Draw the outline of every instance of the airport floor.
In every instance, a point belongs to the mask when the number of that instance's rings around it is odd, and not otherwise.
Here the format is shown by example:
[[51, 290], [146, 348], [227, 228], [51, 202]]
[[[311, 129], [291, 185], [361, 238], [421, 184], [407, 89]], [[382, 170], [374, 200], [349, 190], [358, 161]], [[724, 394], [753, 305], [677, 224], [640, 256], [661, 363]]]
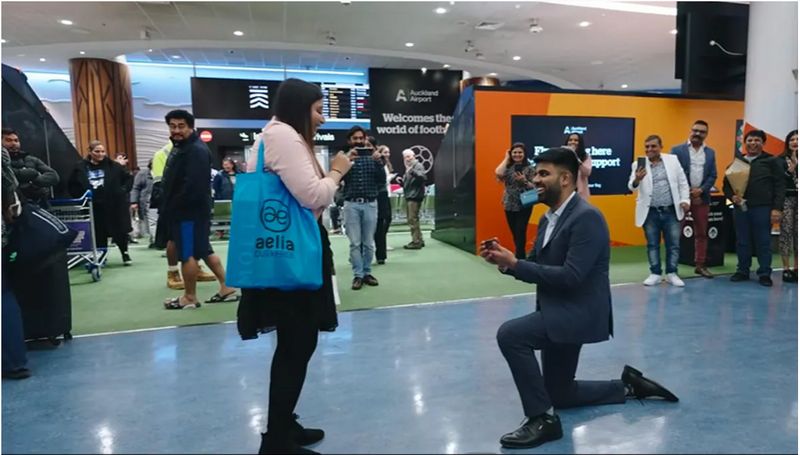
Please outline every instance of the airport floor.
[[[588, 379], [618, 378], [624, 364], [633, 365], [680, 396], [680, 403], [649, 401], [559, 411], [564, 429], [564, 438], [529, 451], [502, 450], [497, 439], [517, 427], [524, 416], [509, 372], [495, 342], [496, 329], [503, 321], [533, 311], [531, 296], [344, 312], [337, 332], [321, 336], [297, 410], [304, 425], [324, 428], [328, 436], [313, 448], [323, 453], [792, 453], [798, 452], [797, 286], [782, 284], [776, 272], [774, 288], [763, 288], [753, 281], [733, 284], [725, 278], [688, 280], [685, 288], [621, 285], [613, 287], [616, 337], [608, 342], [584, 346], [577, 377]], [[2, 453], [256, 453], [266, 418], [268, 370], [274, 344], [274, 334], [243, 343], [232, 324], [217, 324], [78, 338], [56, 349], [30, 351], [31, 379], [2, 382]]]

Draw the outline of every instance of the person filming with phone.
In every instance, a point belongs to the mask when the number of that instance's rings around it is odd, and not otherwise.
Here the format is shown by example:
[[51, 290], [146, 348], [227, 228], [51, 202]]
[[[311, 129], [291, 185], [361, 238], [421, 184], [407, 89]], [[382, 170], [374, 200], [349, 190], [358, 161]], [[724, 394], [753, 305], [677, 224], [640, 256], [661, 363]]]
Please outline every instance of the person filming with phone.
[[533, 183], [534, 169], [529, 163], [526, 157], [525, 144], [517, 142], [508, 150], [504, 159], [495, 170], [495, 175], [498, 181], [503, 183], [505, 187], [502, 200], [508, 225], [511, 231], [515, 247], [515, 258], [522, 259], [526, 256], [527, 234], [527, 229], [533, 206], [522, 204], [520, 194], [535, 187]]
[[378, 195], [380, 188], [386, 185], [386, 176], [380, 152], [372, 148], [366, 147], [366, 131], [357, 125], [349, 130], [347, 138], [350, 149], [347, 154], [354, 160], [353, 168], [344, 176], [344, 223], [346, 234], [350, 242], [350, 252], [349, 257], [353, 273], [352, 290], [360, 290], [364, 284], [370, 286], [378, 286], [378, 280], [370, 273], [375, 250], [374, 236], [378, 220]]

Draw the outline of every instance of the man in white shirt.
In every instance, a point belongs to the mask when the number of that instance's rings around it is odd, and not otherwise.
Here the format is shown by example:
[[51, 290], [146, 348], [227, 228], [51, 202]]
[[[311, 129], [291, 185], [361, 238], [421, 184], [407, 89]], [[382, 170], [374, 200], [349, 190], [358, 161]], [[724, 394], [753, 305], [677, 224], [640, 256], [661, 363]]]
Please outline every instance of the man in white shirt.
[[687, 143], [674, 146], [670, 153], [677, 157], [683, 169], [690, 186], [690, 192], [691, 214], [695, 247], [695, 273], [707, 278], [715, 277], [706, 267], [708, 236], [708, 224], [710, 201], [710, 190], [714, 186], [717, 176], [714, 150], [705, 144], [709, 129], [708, 123], [702, 120], [696, 120], [692, 126], [691, 134]]

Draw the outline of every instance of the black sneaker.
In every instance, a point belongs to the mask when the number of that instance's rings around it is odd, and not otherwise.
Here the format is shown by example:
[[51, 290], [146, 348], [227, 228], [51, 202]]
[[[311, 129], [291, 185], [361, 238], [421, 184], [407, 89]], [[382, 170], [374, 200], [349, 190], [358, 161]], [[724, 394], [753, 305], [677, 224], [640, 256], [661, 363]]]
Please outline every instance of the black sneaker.
[[736, 272], [730, 277], [730, 281], [734, 282], [738, 282], [750, 280], [748, 275], [741, 272]]
[[773, 286], [773, 282], [770, 276], [765, 275], [758, 277], [758, 281], [760, 285], [767, 287], [771, 287]]
[[132, 265], [132, 261], [130, 256], [129, 253], [125, 252], [126, 253], [122, 253], [122, 257], [124, 266], [128, 266]]

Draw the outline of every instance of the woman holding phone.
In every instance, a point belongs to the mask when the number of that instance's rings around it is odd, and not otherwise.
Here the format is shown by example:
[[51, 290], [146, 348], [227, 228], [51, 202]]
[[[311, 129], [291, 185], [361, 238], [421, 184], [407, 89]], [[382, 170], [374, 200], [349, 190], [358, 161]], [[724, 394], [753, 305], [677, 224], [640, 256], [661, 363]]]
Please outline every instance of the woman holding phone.
[[575, 153], [580, 165], [579, 164], [577, 183], [577, 192], [582, 198], [588, 202], [590, 197], [589, 180], [592, 170], [592, 161], [591, 157], [586, 151], [583, 135], [576, 133], [571, 133], [566, 137], [564, 145], [572, 149]]
[[495, 170], [495, 175], [498, 181], [503, 183], [505, 187], [502, 199], [507, 221], [514, 240], [516, 258], [524, 259], [526, 255], [527, 229], [532, 210], [532, 205], [524, 206], [520, 198], [521, 193], [534, 188], [533, 181], [535, 171], [526, 158], [525, 144], [517, 142], [513, 144], [506, 154], [504, 159]]

